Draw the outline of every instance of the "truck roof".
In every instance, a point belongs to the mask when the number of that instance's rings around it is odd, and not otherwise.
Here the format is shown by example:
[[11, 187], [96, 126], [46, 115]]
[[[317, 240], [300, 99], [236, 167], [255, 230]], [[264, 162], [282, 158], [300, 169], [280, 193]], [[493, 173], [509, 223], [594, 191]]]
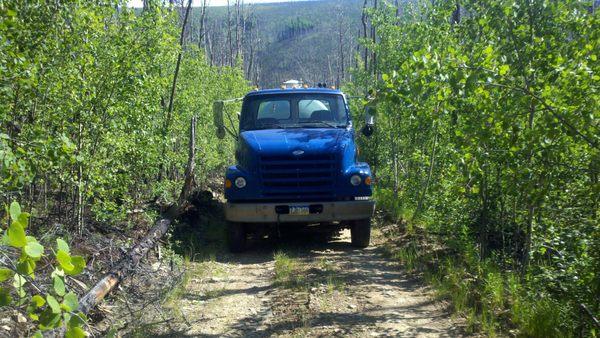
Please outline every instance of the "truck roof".
[[261, 95], [289, 94], [336, 94], [341, 95], [343, 92], [337, 89], [321, 88], [295, 88], [291, 89], [265, 89], [252, 91], [246, 94], [246, 97]]

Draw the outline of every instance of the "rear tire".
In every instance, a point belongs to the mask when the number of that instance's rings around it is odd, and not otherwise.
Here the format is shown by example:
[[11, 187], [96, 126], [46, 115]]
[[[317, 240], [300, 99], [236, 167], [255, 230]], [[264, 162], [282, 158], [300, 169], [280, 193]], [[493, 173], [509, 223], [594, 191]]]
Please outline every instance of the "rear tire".
[[366, 219], [364, 220], [360, 220], [352, 222], [351, 231], [351, 242], [354, 247], [364, 248], [370, 245], [371, 228], [371, 219]]
[[246, 246], [246, 229], [242, 223], [234, 222], [227, 222], [227, 237], [229, 250], [234, 253], [239, 253], [244, 251]]

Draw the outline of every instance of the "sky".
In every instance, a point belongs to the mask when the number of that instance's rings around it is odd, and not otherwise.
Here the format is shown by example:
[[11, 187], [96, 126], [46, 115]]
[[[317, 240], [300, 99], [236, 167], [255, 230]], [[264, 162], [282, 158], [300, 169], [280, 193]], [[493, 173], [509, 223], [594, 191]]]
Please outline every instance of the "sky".
[[[289, 2], [294, 0], [244, 0], [244, 4], [257, 3], [264, 3], [285, 2]], [[227, 0], [208, 0], [209, 6], [223, 6], [227, 4]], [[129, 6], [136, 7], [142, 7], [142, 0], [129, 0]], [[192, 6], [199, 6], [202, 4], [202, 0], [193, 0]], [[235, 3], [235, 1], [231, 0], [230, 3]]]

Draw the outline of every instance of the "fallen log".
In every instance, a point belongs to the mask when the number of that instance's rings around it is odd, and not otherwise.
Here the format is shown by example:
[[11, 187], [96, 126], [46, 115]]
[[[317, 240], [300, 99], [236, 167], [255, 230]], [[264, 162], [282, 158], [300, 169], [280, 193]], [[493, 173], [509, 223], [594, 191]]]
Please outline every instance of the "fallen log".
[[142, 258], [145, 257], [149, 250], [156, 246], [159, 240], [166, 234], [173, 219], [177, 218], [188, 203], [187, 200], [195, 185], [194, 175], [195, 163], [195, 134], [196, 116], [191, 119], [190, 125], [189, 148], [188, 161], [184, 183], [177, 205], [172, 206], [154, 226], [140, 242], [136, 245], [114, 266], [110, 270], [101, 280], [80, 299], [80, 311], [86, 314], [92, 309], [118, 284], [123, 280], [137, 268]]
[[[195, 187], [194, 171], [195, 167], [195, 126], [197, 119], [192, 117], [190, 127], [190, 140], [187, 169], [183, 187], [177, 204], [171, 206], [155, 224], [142, 240], [138, 243], [110, 269], [108, 273], [85, 294], [79, 301], [79, 311], [86, 315], [103, 300], [105, 296], [127, 277], [135, 271], [142, 259], [146, 256], [149, 251], [157, 245], [159, 241], [167, 232], [173, 220], [180, 216], [189, 204], [188, 199]], [[64, 336], [65, 332], [65, 326], [53, 330], [44, 332], [44, 337], [57, 337]]]
[[[173, 218], [178, 212], [174, 206], [166, 214], [170, 216], [169, 218], [163, 218], [156, 222], [154, 226], [142, 240], [136, 245], [115, 265], [110, 269], [108, 273], [85, 294], [79, 301], [79, 311], [86, 315], [103, 300], [105, 296], [109, 293], [121, 282], [134, 271], [139, 264], [142, 258], [145, 257], [149, 250], [156, 246], [158, 240], [164, 236], [168, 230]], [[53, 330], [44, 332], [43, 337], [63, 337], [67, 329], [63, 326]]]
[[84, 297], [80, 299], [80, 311], [86, 314], [98, 304], [102, 301], [105, 296], [119, 283], [132, 272], [137, 268], [142, 258], [145, 257], [149, 250], [156, 246], [158, 240], [166, 234], [171, 223], [171, 219], [164, 218], [159, 220], [144, 238], [128, 252], [128, 254], [124, 257], [93, 287], [88, 292]]

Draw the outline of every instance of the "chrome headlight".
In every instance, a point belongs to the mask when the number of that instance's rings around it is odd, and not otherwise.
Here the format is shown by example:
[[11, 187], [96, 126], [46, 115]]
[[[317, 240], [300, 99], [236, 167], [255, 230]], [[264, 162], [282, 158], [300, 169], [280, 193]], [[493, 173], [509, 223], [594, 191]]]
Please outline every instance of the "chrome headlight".
[[350, 179], [350, 183], [354, 186], [359, 186], [362, 181], [361, 177], [358, 175], [352, 175]]
[[240, 189], [245, 187], [247, 182], [246, 182], [245, 178], [241, 177], [239, 177], [235, 179], [235, 186]]

